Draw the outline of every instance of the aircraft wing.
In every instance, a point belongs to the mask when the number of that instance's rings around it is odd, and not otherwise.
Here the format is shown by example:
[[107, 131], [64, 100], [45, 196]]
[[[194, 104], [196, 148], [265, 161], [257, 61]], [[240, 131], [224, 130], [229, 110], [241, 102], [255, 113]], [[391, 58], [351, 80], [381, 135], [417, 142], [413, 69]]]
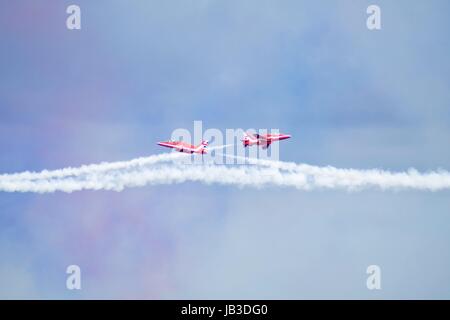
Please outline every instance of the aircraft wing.
[[270, 140], [268, 138], [267, 135], [263, 134], [265, 135], [255, 134], [256, 138], [261, 141], [263, 142], [268, 141]]
[[176, 148], [177, 146], [177, 144], [172, 142], [158, 142], [157, 144], [164, 147], [172, 148]]

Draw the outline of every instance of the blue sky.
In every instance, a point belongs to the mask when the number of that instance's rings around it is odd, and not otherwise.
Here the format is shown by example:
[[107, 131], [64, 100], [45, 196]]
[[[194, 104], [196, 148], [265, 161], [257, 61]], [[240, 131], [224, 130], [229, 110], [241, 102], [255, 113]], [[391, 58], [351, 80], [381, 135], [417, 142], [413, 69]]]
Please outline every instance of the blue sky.
[[[0, 173], [59, 168], [106, 161], [124, 160], [162, 152], [155, 142], [168, 138], [175, 128], [193, 128], [194, 120], [202, 120], [204, 128], [277, 128], [294, 136], [280, 147], [281, 160], [347, 168], [418, 169], [424, 171], [441, 168], [449, 170], [450, 96], [448, 85], [450, 80], [448, 2], [435, 0], [424, 2], [396, 1], [199, 1], [34, 1], [0, 2], [0, 149]], [[450, 200], [447, 192], [327, 191], [306, 192], [285, 188], [251, 189], [186, 183], [179, 185], [142, 187], [119, 192], [97, 191], [45, 195], [0, 193], [0, 298], [442, 298], [450, 298], [449, 212]], [[74, 2], [82, 8], [82, 30], [70, 31], [65, 28], [66, 7]], [[82, 291], [67, 291], [65, 268], [72, 263], [82, 267]], [[382, 291], [369, 291], [366, 287], [366, 267], [372, 263], [382, 267]], [[382, 13], [382, 31], [369, 31], [366, 27], [366, 7], [378, 3]]]

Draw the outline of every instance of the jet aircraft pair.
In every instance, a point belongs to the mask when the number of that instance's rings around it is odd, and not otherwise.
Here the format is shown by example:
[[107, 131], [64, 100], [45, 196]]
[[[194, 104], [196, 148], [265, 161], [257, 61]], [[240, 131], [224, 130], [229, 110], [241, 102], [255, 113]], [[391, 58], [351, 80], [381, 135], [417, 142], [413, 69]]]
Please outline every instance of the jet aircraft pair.
[[[291, 135], [278, 133], [276, 134], [264, 134], [250, 133], [246, 132], [242, 140], [243, 146], [247, 147], [255, 145], [260, 146], [264, 149], [270, 147], [271, 143], [291, 138]], [[164, 142], [158, 142], [157, 144], [164, 147], [172, 148], [180, 152], [193, 154], [195, 153], [199, 154], [203, 154], [207, 153], [206, 147], [208, 146], [208, 141], [204, 140], [198, 145], [196, 146], [186, 143], [182, 141], [173, 141], [169, 140]]]

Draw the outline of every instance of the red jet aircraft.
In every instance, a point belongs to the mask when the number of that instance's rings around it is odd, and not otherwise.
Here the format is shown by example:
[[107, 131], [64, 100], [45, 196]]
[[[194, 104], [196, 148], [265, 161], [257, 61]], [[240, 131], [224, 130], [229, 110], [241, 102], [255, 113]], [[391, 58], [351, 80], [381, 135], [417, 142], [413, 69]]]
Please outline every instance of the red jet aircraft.
[[173, 148], [177, 151], [187, 153], [194, 154], [192, 153], [205, 154], [207, 153], [206, 146], [208, 145], [208, 141], [203, 141], [197, 146], [192, 145], [181, 141], [170, 141], [172, 140], [165, 142], [158, 142], [157, 144], [164, 147]]
[[261, 145], [263, 149], [267, 149], [269, 147], [271, 143], [275, 141], [279, 141], [291, 138], [291, 135], [283, 134], [254, 134], [245, 132], [244, 137], [241, 141], [243, 142], [244, 147], [246, 147], [254, 145]]

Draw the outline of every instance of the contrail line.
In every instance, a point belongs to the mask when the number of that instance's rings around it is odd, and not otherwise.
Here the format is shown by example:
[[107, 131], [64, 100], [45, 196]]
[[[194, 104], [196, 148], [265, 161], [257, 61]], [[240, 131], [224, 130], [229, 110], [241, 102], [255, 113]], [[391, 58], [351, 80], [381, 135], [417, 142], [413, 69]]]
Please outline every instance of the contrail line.
[[46, 170], [39, 172], [26, 172], [0, 175], [0, 191], [9, 192], [31, 192], [44, 193], [60, 191], [69, 192], [84, 190], [109, 190], [120, 191], [126, 188], [150, 185], [171, 184], [187, 182], [198, 182], [206, 184], [215, 184], [262, 188], [267, 186], [282, 187], [292, 187], [301, 190], [330, 189], [338, 189], [351, 191], [372, 188], [384, 190], [396, 190], [411, 189], [433, 191], [450, 189], [450, 173], [444, 170], [421, 173], [414, 169], [402, 172], [393, 172], [376, 169], [361, 170], [357, 169], [342, 169], [329, 166], [323, 167], [295, 163], [251, 158], [244, 158], [226, 154], [221, 155], [238, 159], [243, 159], [254, 166], [242, 165], [195, 164], [187, 164], [178, 162], [186, 154], [170, 153], [125, 161], [87, 165], [76, 168], [68, 168], [50, 171]]

